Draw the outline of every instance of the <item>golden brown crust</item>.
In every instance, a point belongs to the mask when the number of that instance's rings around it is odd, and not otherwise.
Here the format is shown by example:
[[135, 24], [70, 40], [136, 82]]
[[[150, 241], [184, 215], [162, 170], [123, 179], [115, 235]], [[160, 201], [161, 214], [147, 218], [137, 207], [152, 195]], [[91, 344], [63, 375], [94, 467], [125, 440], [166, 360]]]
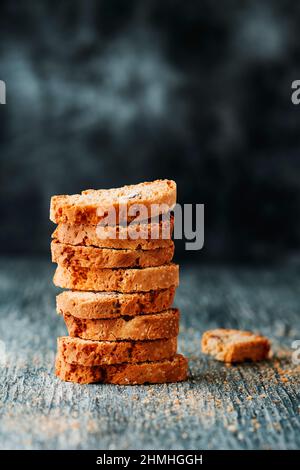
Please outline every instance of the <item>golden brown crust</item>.
[[148, 383], [167, 383], [183, 381], [187, 379], [188, 364], [187, 359], [183, 356], [178, 354], [173, 359], [156, 362], [102, 366], [87, 367], [75, 364], [69, 364], [65, 362], [62, 356], [58, 352], [55, 367], [55, 373], [61, 380], [84, 384], [101, 382], [106, 383], [124, 385], [132, 385]]
[[174, 254], [174, 243], [170, 240], [169, 248], [160, 248], [153, 250], [133, 250], [111, 249], [94, 247], [78, 246], [67, 244], [63, 244], [56, 241], [52, 241], [51, 245], [52, 261], [57, 263], [64, 267], [75, 266], [87, 268], [102, 268], [137, 267], [143, 268], [144, 267], [159, 266], [171, 262]]
[[148, 341], [95, 341], [65, 336], [58, 338], [57, 342], [58, 346], [58, 352], [61, 354], [65, 361], [71, 364], [79, 364], [87, 366], [94, 366], [98, 365], [156, 361], [171, 358], [176, 354], [177, 348], [177, 337], [167, 339]]
[[68, 315], [64, 315], [64, 319], [70, 336], [89, 340], [104, 341], [129, 340], [141, 341], [148, 340], [165, 339], [177, 336], [179, 331], [179, 313], [178, 309], [171, 309], [159, 313], [142, 315], [127, 317], [125, 316], [114, 319], [81, 319]]
[[179, 280], [179, 266], [173, 263], [157, 267], [151, 267], [139, 269], [131, 268], [133, 269], [95, 269], [71, 267], [65, 268], [59, 265], [56, 270], [53, 280], [54, 284], [59, 287], [78, 290], [89, 291], [107, 291], [130, 292], [145, 292], [153, 290], [164, 289], [174, 286], [178, 286]]
[[85, 246], [93, 246], [103, 248], [128, 249], [135, 250], [154, 250], [160, 248], [169, 248], [174, 225], [174, 218], [172, 215], [170, 218], [159, 222], [151, 222], [151, 224], [131, 224], [128, 226], [116, 226], [78, 225], [64, 224], [62, 223], [58, 225], [52, 235], [52, 238], [62, 243]]
[[[109, 223], [109, 225], [118, 225], [124, 222], [135, 220], [136, 216], [127, 215], [128, 210], [133, 206], [142, 213], [145, 208], [148, 212], [146, 219], [153, 217], [169, 212], [174, 206], [176, 202], [176, 182], [169, 180], [157, 180], [152, 182], [148, 182], [106, 190], [90, 190], [84, 191], [80, 194], [70, 195], [60, 195], [51, 197], [50, 218], [55, 223], [85, 224], [98, 225], [110, 210], [114, 209], [117, 217], [115, 223]], [[152, 211], [150, 214], [150, 207]]]
[[122, 316], [133, 316], [141, 314], [154, 313], [169, 309], [173, 304], [175, 293], [175, 286], [170, 288], [146, 292], [130, 293], [108, 292], [94, 292], [64, 291], [56, 297], [57, 311], [60, 314], [69, 314], [76, 317], [84, 319], [111, 318], [116, 318]]
[[233, 363], [247, 361], [258, 361], [267, 359], [270, 349], [270, 343], [267, 338], [250, 332], [230, 329], [216, 329], [214, 330], [206, 331], [202, 337], [202, 350], [204, 353], [212, 355], [215, 359], [226, 362]]

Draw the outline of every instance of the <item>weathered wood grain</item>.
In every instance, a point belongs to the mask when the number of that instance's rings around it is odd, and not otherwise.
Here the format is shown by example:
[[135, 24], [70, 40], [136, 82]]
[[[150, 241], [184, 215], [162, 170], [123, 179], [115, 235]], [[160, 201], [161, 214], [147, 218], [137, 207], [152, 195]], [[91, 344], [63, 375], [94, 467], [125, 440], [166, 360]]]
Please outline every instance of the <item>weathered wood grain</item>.
[[[6, 361], [0, 366], [0, 446], [4, 449], [66, 449], [94, 448], [103, 449], [194, 449], [292, 449], [300, 447], [300, 389], [299, 366], [292, 363], [292, 341], [300, 338], [299, 320], [300, 310], [300, 282], [296, 267], [273, 270], [181, 267], [181, 284], [175, 301], [182, 311], [182, 324], [179, 347], [190, 359], [190, 379], [186, 383], [166, 385], [125, 387], [104, 385], [80, 385], [61, 382], [52, 375], [57, 335], [66, 334], [62, 319], [55, 314], [55, 294], [57, 290], [52, 286], [51, 279], [54, 269], [50, 263], [37, 260], [2, 259], [0, 265], [0, 345], [6, 348]], [[244, 365], [228, 367], [202, 355], [199, 350], [202, 330], [218, 326], [247, 328], [260, 331], [273, 339], [275, 356], [271, 361], [258, 365]]]

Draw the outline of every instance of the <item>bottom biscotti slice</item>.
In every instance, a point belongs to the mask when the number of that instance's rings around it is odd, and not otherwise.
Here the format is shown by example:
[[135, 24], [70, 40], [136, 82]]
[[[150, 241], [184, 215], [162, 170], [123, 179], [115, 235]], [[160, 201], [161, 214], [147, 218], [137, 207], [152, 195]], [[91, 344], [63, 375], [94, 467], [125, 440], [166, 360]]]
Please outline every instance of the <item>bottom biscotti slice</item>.
[[134, 316], [139, 314], [154, 313], [169, 309], [173, 304], [175, 293], [175, 286], [170, 288], [146, 292], [129, 293], [109, 292], [93, 292], [67, 291], [63, 292], [56, 297], [57, 305], [57, 312], [64, 315], [69, 314], [76, 317], [86, 319], [109, 318], [114, 318], [122, 316]]
[[179, 331], [179, 309], [170, 309], [159, 313], [148, 314], [126, 317], [128, 316], [122, 316], [118, 318], [108, 319], [81, 319], [65, 313], [64, 318], [70, 336], [84, 339], [102, 341], [131, 340], [137, 340], [141, 341], [148, 340], [153, 340], [167, 338], [171, 338], [177, 336]]
[[208, 331], [203, 334], [202, 341], [202, 350], [204, 353], [212, 355], [215, 359], [226, 362], [233, 363], [248, 361], [258, 361], [266, 359], [268, 356], [270, 348], [270, 343], [267, 338], [248, 331], [244, 331], [229, 329], [217, 329]]
[[102, 366], [95, 366], [91, 367], [75, 364], [70, 364], [65, 361], [62, 355], [58, 353], [56, 358], [55, 371], [56, 375], [62, 380], [84, 384], [101, 382], [106, 383], [124, 385], [132, 385], [150, 383], [166, 383], [183, 381], [187, 379], [188, 364], [187, 359], [181, 355], [177, 355], [169, 360], [167, 359], [156, 362], [150, 362], [130, 364], [126, 364]]
[[139, 362], [152, 362], [173, 357], [177, 351], [177, 337], [166, 339], [147, 341], [99, 341], [85, 340], [80, 338], [66, 337], [59, 337], [57, 341], [58, 348], [58, 352], [63, 358], [67, 362], [71, 364], [80, 364], [86, 366], [92, 366], [110, 364], [130, 363]]
[[179, 266], [175, 264], [171, 263], [157, 267], [118, 269], [120, 268], [112, 269], [108, 268], [98, 269], [81, 268], [73, 266], [65, 267], [58, 265], [53, 280], [54, 284], [59, 287], [86, 291], [98, 291], [141, 292], [168, 288], [172, 286], [177, 286], [179, 282]]

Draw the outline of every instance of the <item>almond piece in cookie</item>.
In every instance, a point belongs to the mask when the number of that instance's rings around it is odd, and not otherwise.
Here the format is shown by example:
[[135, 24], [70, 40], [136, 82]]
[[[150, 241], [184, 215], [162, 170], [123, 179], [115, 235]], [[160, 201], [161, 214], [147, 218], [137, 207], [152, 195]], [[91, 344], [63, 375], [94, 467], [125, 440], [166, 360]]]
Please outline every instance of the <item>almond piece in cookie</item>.
[[229, 363], [234, 363], [248, 361], [259, 361], [267, 359], [270, 349], [270, 343], [267, 338], [248, 331], [244, 331], [231, 329], [217, 329], [206, 331], [202, 337], [202, 352], [213, 356], [215, 359]]

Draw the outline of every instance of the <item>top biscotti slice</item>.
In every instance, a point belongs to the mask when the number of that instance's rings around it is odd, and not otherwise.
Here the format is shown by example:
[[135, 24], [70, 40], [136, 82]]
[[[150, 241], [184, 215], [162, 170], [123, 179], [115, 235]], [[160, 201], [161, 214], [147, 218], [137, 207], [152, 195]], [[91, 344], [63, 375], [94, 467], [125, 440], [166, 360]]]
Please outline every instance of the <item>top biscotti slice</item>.
[[173, 263], [157, 267], [117, 269], [97, 269], [69, 266], [68, 268], [58, 265], [53, 280], [54, 284], [59, 287], [77, 290], [88, 291], [107, 291], [130, 292], [144, 292], [161, 289], [166, 289], [172, 286], [178, 286], [179, 282], [179, 266]]
[[[147, 219], [155, 217], [168, 212], [173, 208], [176, 203], [176, 182], [169, 180], [158, 180], [151, 182], [146, 182], [135, 185], [126, 186], [119, 188], [100, 190], [90, 190], [84, 191], [80, 194], [70, 195], [59, 195], [51, 197], [50, 218], [54, 223], [87, 224], [97, 225], [111, 213], [115, 213], [116, 219], [108, 223], [108, 225], [116, 225], [136, 219], [139, 212], [140, 214], [140, 219]], [[129, 214], [131, 206], [135, 206], [132, 209], [132, 214]]]

